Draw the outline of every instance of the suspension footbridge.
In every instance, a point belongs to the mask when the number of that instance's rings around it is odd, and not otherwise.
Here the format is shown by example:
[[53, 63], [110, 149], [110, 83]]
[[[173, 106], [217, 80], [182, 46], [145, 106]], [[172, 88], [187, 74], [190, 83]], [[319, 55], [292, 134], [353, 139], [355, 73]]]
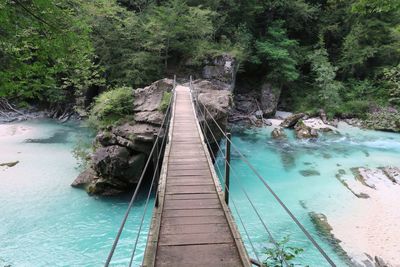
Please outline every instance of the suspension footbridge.
[[[204, 267], [209, 266], [263, 266], [263, 260], [257, 251], [238, 211], [237, 205], [233, 199], [229, 200], [229, 188], [230, 172], [234, 171], [230, 163], [230, 148], [236, 149], [242, 159], [262, 182], [266, 189], [289, 216], [298, 226], [305, 236], [323, 257], [327, 265], [320, 266], [336, 266], [325, 252], [274, 192], [263, 178], [231, 141], [230, 134], [225, 133], [211, 115], [210, 111], [194, 97], [191, 79], [189, 85], [185, 86], [174, 84], [173, 94], [161, 127], [155, 138], [154, 144], [120, 227], [104, 266], [110, 266], [115, 251], [145, 176], [146, 170], [153, 163], [154, 170], [145, 206], [137, 236], [133, 240], [133, 248], [128, 266], [132, 266], [137, 248], [140, 233], [142, 229], [146, 211], [149, 206], [151, 196], [155, 197], [152, 218], [148, 233], [146, 248], [141, 266], [169, 266], [173, 267], [188, 266]], [[277, 242], [247, 192], [242, 188], [244, 194], [259, 218], [259, 222], [263, 227], [270, 242], [276, 246], [278, 257], [284, 266], [292, 266], [286, 259]], [[216, 156], [211, 148], [211, 143], [217, 145], [219, 153], [223, 151], [212, 129], [217, 129], [225, 139], [225, 164], [224, 174], [218, 169], [214, 169], [214, 163]], [[248, 243], [248, 251], [245, 246], [236, 224], [240, 225]], [[233, 218], [230, 207], [236, 212], [237, 222]], [[221, 186], [217, 171], [219, 175], [224, 177], [224, 184]], [[213, 122], [215, 127], [210, 127], [208, 120]]]

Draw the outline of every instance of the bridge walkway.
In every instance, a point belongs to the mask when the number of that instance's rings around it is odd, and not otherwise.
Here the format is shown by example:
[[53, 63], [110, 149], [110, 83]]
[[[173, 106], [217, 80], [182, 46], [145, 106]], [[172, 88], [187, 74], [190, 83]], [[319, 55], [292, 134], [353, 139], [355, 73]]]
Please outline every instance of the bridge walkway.
[[178, 85], [175, 90], [175, 97], [169, 133], [169, 142], [166, 147], [158, 190], [159, 203], [153, 214], [152, 224], [144, 258], [144, 266], [171, 266], [175, 267], [188, 266], [208, 267], [213, 266], [250, 266], [249, 260], [229, 210], [224, 201], [224, 197], [217, 177], [214, 172], [211, 160], [201, 132], [196, 117], [189, 88]]

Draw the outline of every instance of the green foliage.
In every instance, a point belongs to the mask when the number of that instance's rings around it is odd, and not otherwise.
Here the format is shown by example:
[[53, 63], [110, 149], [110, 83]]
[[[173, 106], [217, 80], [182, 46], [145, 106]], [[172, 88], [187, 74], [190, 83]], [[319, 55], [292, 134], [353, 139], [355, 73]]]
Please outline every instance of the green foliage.
[[294, 81], [299, 77], [299, 73], [296, 68], [297, 62], [295, 52], [298, 46], [298, 42], [287, 37], [286, 31], [283, 27], [283, 21], [275, 21], [268, 29], [266, 37], [256, 41], [256, 57], [252, 58], [255, 63], [262, 63], [264, 60], [271, 70], [270, 70], [267, 76], [267, 79], [276, 84], [281, 85], [287, 82]]
[[384, 81], [386, 82], [388, 89], [389, 98], [389, 102], [394, 105], [396, 105], [400, 107], [400, 64], [392, 68], [386, 68], [383, 73], [384, 73]]
[[288, 246], [288, 243], [290, 240], [289, 236], [285, 236], [282, 240], [277, 242], [277, 246], [275, 246], [271, 248], [265, 248], [265, 252], [266, 260], [262, 263], [266, 266], [271, 267], [277, 267], [286, 266], [286, 263], [290, 264], [287, 266], [300, 266], [299, 264], [295, 264], [291, 262], [299, 255], [304, 252], [304, 249], [296, 247]]
[[35, 0], [29, 1], [20, 1], [16, 2], [7, 0], [0, 9], [0, 68], [0, 82], [1, 86], [0, 97], [15, 98], [22, 100], [36, 100], [46, 103], [61, 103], [78, 91], [83, 91], [93, 86], [101, 86], [103, 83], [98, 66], [94, 64], [94, 53], [89, 37], [89, 29], [86, 24], [77, 18], [73, 0], [60, 2]]
[[162, 98], [159, 108], [159, 110], [163, 112], [164, 114], [167, 110], [171, 100], [172, 94], [171, 92], [164, 92]]
[[104, 128], [110, 125], [114, 125], [119, 123], [125, 119], [125, 118], [133, 113], [133, 93], [131, 87], [121, 87], [104, 92], [96, 98], [94, 103], [90, 111], [89, 124], [97, 128]]
[[323, 108], [327, 109], [327, 114], [332, 113], [336, 106], [340, 104], [341, 100], [338, 92], [342, 89], [342, 85], [339, 81], [335, 80], [336, 72], [337, 68], [331, 65], [328, 59], [328, 54], [325, 48], [321, 47], [313, 52], [309, 57], [310, 62], [311, 60], [312, 71], [314, 75], [314, 85], [317, 89], [319, 98], [319, 102]]

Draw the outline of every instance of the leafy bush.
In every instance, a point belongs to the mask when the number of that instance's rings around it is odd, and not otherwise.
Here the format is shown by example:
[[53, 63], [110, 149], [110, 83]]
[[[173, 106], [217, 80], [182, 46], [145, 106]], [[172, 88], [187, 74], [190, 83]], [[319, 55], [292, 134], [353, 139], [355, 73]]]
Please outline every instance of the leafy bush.
[[166, 112], [172, 96], [171, 92], [164, 92], [163, 95], [159, 108], [159, 110], [163, 112], [164, 113]]
[[[289, 236], [285, 236], [282, 240], [277, 242], [277, 246], [276, 247], [268, 248], [265, 249], [266, 260], [262, 263], [266, 266], [276, 267], [285, 266], [285, 262], [290, 264], [288, 265], [290, 266], [295, 266], [295, 264], [290, 262], [293, 260], [300, 254], [305, 251], [304, 250], [304, 249], [296, 247], [288, 246], [287, 244], [290, 240]], [[302, 266], [297, 264], [296, 264], [296, 266]]]
[[104, 92], [97, 97], [91, 109], [89, 119], [89, 124], [97, 128], [104, 128], [110, 125], [117, 124], [119, 123], [133, 112], [133, 98], [132, 89], [129, 87], [120, 87], [118, 88]]

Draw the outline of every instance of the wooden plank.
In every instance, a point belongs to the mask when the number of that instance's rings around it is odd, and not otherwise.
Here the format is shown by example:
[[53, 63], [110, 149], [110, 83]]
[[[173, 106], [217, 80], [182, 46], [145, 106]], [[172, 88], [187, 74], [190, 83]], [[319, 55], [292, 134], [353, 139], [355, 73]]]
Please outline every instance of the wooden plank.
[[221, 208], [221, 206], [218, 199], [197, 199], [193, 200], [170, 200], [166, 201], [164, 208], [164, 210], [173, 209], [200, 209]]
[[210, 176], [211, 174], [209, 169], [193, 169], [189, 170], [175, 169], [171, 169], [173, 170], [168, 170], [168, 176], [202, 176], [202, 177], [206, 176]]
[[212, 180], [210, 179], [206, 179], [202, 178], [198, 179], [189, 177], [188, 179], [173, 178], [169, 178], [167, 182], [167, 185], [212, 185], [214, 184]]
[[166, 191], [167, 194], [185, 194], [204, 193], [215, 193], [216, 191], [214, 186], [212, 185], [192, 185], [188, 186], [184, 185], [183, 186], [179, 185], [169, 185], [171, 186], [167, 186]]
[[229, 235], [229, 232], [226, 226], [226, 224], [197, 224], [193, 225], [173, 225], [165, 226], [163, 229], [163, 234], [172, 235], [192, 234], [207, 233], [211, 233], [224, 232]]
[[233, 239], [231, 235], [226, 231], [222, 231], [217, 233], [200, 233], [180, 235], [171, 235], [163, 233], [160, 237], [159, 246], [170, 246], [177, 245], [181, 246], [183, 245], [206, 244], [229, 244], [233, 243]]
[[173, 199], [218, 199], [217, 195], [214, 193], [204, 193], [202, 194], [181, 194], [167, 195], [165, 196], [166, 200]]
[[225, 216], [193, 216], [191, 217], [172, 217], [162, 218], [162, 223], [161, 221], [162, 226], [167, 225], [178, 225], [197, 224], [213, 224], [217, 223], [222, 224], [227, 224], [227, 222]]
[[200, 267], [237, 267], [242, 266], [239, 262], [236, 247], [232, 244], [209, 244], [205, 245], [172, 246], [160, 246], [156, 258], [156, 266], [165, 267], [185, 267], [189, 266]]
[[163, 210], [163, 215], [165, 218], [170, 217], [184, 217], [203, 216], [223, 216], [224, 214], [220, 207], [213, 209], [181, 209], [183, 210], [176, 209]]

